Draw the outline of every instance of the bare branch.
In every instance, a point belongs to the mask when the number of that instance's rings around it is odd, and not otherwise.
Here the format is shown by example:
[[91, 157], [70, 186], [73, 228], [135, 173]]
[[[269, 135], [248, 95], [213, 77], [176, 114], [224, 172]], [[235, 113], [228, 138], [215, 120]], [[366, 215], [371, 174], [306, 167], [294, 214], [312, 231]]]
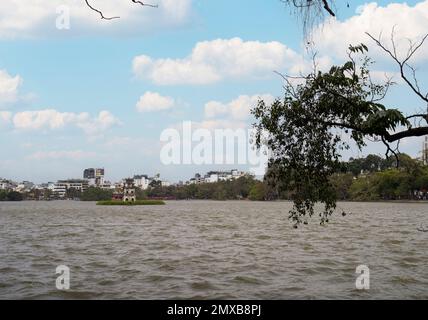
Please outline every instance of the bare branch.
[[[334, 17], [336, 16], [334, 12], [330, 6], [327, 0], [320, 0], [316, 1], [310, 0], [303, 0], [304, 3], [301, 2], [303, 1], [298, 2], [297, 0], [292, 0], [293, 6], [297, 8], [309, 8], [315, 6], [318, 2], [321, 3], [325, 11], [329, 13], [330, 15]], [[291, 1], [289, 0], [282, 0], [282, 2], [288, 3]]]
[[111, 20], [120, 18], [119, 16], [109, 17], [104, 16], [104, 14], [102, 12], [91, 5], [88, 0], [85, 0], [87, 6], [92, 10], [98, 13], [101, 17], [101, 19], [107, 20]]
[[324, 8], [331, 16], [335, 17], [335, 14], [330, 7], [327, 1], [328, 0], [322, 0], [323, 4], [324, 4]]
[[414, 118], [418, 118], [420, 117], [425, 119], [426, 121], [428, 116], [427, 114], [413, 114], [415, 115], [411, 115], [405, 118], [408, 120]]
[[[104, 15], [102, 11], [92, 6], [89, 2], [89, 0], [84, 0], [87, 6], [92, 10], [96, 12], [100, 15], [101, 19], [108, 20], [118, 19], [120, 18], [119, 16], [107, 17]], [[136, 4], [140, 4], [142, 6], [146, 6], [156, 8], [158, 8], [158, 5], [147, 4], [137, 0], [131, 0], [132, 2]]]
[[147, 6], [155, 8], [158, 8], [158, 5], [148, 4], [141, 2], [143, 1], [134, 0], [130, 0], [134, 3], [139, 4], [143, 6]]
[[[396, 167], [399, 168], [400, 164], [399, 156], [398, 156], [397, 152], [391, 148], [389, 144], [385, 139], [384, 137], [381, 137], [381, 139], [384, 144], [387, 148], [386, 155], [385, 153], [386, 158], [389, 158], [389, 154], [392, 153], [394, 156], [396, 160]], [[397, 148], [396, 150], [398, 149], [398, 145], [397, 144]]]
[[278, 75], [285, 81], [287, 85], [283, 87], [285, 88], [284, 89], [294, 97], [297, 97], [297, 94], [293, 85], [290, 80], [291, 79], [305, 79], [301, 77], [295, 77], [286, 75], [276, 71], [273, 72]]
[[[380, 37], [377, 39], [368, 32], [366, 34], [384, 51], [389, 54], [392, 59], [398, 64], [400, 71], [401, 77], [417, 96], [427, 103], [428, 103], [428, 94], [423, 94], [420, 89], [417, 81], [415, 82], [416, 77], [415, 74], [415, 69], [409, 66], [408, 62], [421, 47], [424, 43], [428, 37], [428, 34], [425, 35], [420, 42], [416, 45], [411, 44], [408, 52], [404, 60], [400, 60], [397, 54], [394, 37], [394, 28], [392, 32], [391, 39], [393, 49], [392, 51], [382, 44]], [[405, 67], [409, 67], [413, 73], [413, 78], [414, 82], [410, 81], [405, 72]]]

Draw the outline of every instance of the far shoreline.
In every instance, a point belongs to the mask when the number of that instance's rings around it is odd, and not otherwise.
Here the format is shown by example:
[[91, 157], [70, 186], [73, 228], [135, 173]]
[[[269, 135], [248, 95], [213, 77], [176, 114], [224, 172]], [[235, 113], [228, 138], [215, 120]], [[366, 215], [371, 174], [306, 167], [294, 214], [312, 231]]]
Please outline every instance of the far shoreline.
[[[238, 200], [240, 199], [228, 200], [204, 199], [167, 199], [161, 201], [170, 202], [204, 202], [208, 201], [213, 202], [240, 202], [263, 203], [293, 203], [293, 200], [271, 200], [259, 201], [246, 199]], [[428, 200], [370, 200], [366, 201], [352, 200], [340, 200], [336, 203], [389, 203], [412, 204], [428, 204]], [[97, 204], [98, 201], [85, 201], [79, 200], [67, 199], [61, 200], [57, 199], [55, 200], [32, 200], [10, 201], [0, 201], [0, 203], [12, 203], [35, 202], [74, 202], [93, 203]], [[120, 205], [115, 204], [119, 207]]]

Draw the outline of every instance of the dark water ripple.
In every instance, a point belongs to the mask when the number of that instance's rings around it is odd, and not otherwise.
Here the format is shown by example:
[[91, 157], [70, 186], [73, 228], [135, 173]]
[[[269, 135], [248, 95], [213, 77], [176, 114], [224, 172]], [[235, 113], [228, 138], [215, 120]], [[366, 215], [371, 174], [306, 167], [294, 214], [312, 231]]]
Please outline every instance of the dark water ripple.
[[[330, 226], [321, 227], [316, 222], [297, 230], [291, 228], [287, 218], [288, 203], [215, 202], [200, 201], [196, 202], [171, 202], [161, 207], [97, 207], [93, 203], [71, 202], [46, 202], [0, 203], [0, 299], [215, 299], [362, 299], [428, 299], [428, 234], [416, 231], [420, 224], [428, 225], [428, 204], [368, 203], [341, 203], [341, 207], [353, 213], [345, 217], [335, 216]], [[71, 289], [65, 292], [55, 289], [55, 270], [58, 265], [68, 265], [71, 270]], [[363, 292], [355, 289], [356, 267], [361, 264], [369, 265], [371, 274], [371, 290]]]

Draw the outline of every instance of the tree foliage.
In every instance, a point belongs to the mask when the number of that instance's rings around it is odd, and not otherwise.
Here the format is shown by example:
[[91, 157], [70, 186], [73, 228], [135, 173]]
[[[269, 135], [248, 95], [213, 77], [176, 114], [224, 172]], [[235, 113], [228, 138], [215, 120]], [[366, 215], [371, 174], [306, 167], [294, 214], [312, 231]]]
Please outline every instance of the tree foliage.
[[149, 189], [144, 192], [146, 198], [173, 198], [181, 200], [186, 199], [209, 200], [236, 200], [249, 198], [252, 188], [257, 182], [253, 177], [241, 177], [237, 179], [229, 181], [220, 181], [216, 183], [190, 184], [191, 185], [163, 187], [159, 186], [149, 188]]
[[[314, 207], [317, 202], [324, 203], [324, 209], [320, 212], [321, 224], [327, 223], [336, 206], [337, 195], [329, 177], [340, 169], [341, 150], [350, 148], [349, 141], [353, 141], [359, 149], [365, 146], [365, 137], [384, 142], [390, 152], [394, 153], [388, 143], [396, 140], [396, 135], [391, 133], [403, 127], [407, 130], [412, 130], [412, 126], [408, 119], [397, 109], [388, 109], [381, 102], [392, 83], [377, 84], [372, 82], [369, 67], [372, 63], [366, 54], [368, 50], [365, 44], [350, 46], [348, 54], [349, 60], [342, 65], [332, 67], [328, 72], [314, 71], [306, 77], [298, 79], [284, 76], [285, 84], [285, 98], [267, 106], [262, 100], [252, 112], [257, 120], [255, 127], [257, 129], [256, 142], [258, 146], [265, 143], [272, 152], [269, 166], [277, 169], [270, 172], [272, 181], [281, 181], [281, 188], [291, 192], [294, 206], [290, 213], [290, 218], [296, 226], [314, 215]], [[358, 54], [363, 54], [359, 59], [354, 58]]]
[[23, 194], [22, 194], [18, 192], [7, 190], [0, 190], [0, 201], [22, 201], [23, 199]]
[[80, 200], [85, 201], [99, 201], [110, 200], [112, 199], [113, 191], [111, 190], [107, 190], [95, 187], [89, 187], [89, 188], [80, 194], [75, 196], [77, 197], [75, 198], [80, 198]]
[[265, 183], [261, 182], [256, 182], [252, 187], [249, 194], [249, 199], [253, 201], [265, 201], [266, 199], [266, 193], [267, 195], [266, 187]]

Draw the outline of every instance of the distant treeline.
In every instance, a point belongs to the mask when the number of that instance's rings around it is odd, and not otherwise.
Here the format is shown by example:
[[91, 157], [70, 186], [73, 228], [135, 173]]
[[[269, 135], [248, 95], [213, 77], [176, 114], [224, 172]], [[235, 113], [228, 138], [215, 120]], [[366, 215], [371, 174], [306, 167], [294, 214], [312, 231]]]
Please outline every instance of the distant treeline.
[[[137, 200], [158, 199], [174, 199], [178, 200], [195, 199], [206, 200], [210, 199], [215, 200], [235, 200], [240, 199], [265, 200], [265, 184], [250, 177], [242, 177], [232, 181], [214, 183], [196, 184], [189, 185], [164, 187], [160, 186], [153, 186], [146, 190], [136, 189]], [[97, 201], [110, 200], [114, 191], [91, 187], [82, 193], [74, 192], [67, 194], [67, 198], [79, 199], [83, 201]]]
[[22, 201], [24, 197], [23, 197], [24, 195], [18, 192], [13, 191], [1, 190], [0, 191], [0, 201]]
[[396, 167], [396, 158], [386, 160], [378, 156], [372, 155], [362, 159], [352, 159], [343, 166], [342, 171], [338, 173], [331, 178], [337, 192], [338, 200], [345, 200], [366, 201], [377, 200], [427, 200], [428, 196], [428, 166], [423, 165], [420, 161], [415, 160], [405, 154], [399, 154], [399, 168]]
[[[330, 178], [335, 188], [339, 200], [363, 201], [382, 200], [428, 200], [428, 167], [406, 155], [402, 153], [399, 157], [400, 166], [396, 169], [396, 162], [395, 158], [387, 159], [374, 155], [358, 159], [351, 159], [347, 162], [343, 162], [340, 170]], [[136, 189], [137, 200], [158, 199], [197, 200], [241, 200], [246, 199], [256, 201], [283, 200], [291, 200], [294, 194], [289, 191], [285, 192], [281, 185], [287, 181], [273, 183], [267, 176], [263, 182], [250, 177], [240, 177], [239, 179], [214, 183], [195, 184], [164, 187], [155, 184], [146, 190]], [[67, 191], [66, 198], [71, 199], [78, 199], [84, 201], [102, 201], [111, 200], [114, 191], [91, 187], [82, 193], [72, 188]], [[51, 191], [40, 195], [41, 191], [35, 190], [26, 194], [1, 190], [0, 195], [0, 201], [16, 201], [28, 199], [52, 199]], [[275, 170], [271, 167], [268, 171]]]
[[[359, 201], [405, 200], [427, 200], [428, 196], [428, 166], [423, 165], [420, 161], [416, 160], [405, 154], [400, 154], [398, 158], [399, 160], [399, 166], [397, 169], [397, 159], [394, 157], [387, 159], [374, 155], [370, 155], [364, 158], [354, 159], [351, 158], [348, 162], [343, 162], [339, 171], [330, 178], [332, 184], [335, 188], [338, 200]], [[281, 182], [278, 182], [273, 192], [274, 198], [281, 199], [292, 199], [292, 192], [281, 192]], [[272, 186], [267, 188], [272, 191]], [[275, 170], [273, 167], [268, 170]]]
[[[331, 177], [331, 181], [335, 188], [339, 200], [360, 201], [385, 200], [424, 200], [428, 198], [428, 167], [406, 155], [402, 153], [399, 157], [400, 167], [396, 168], [396, 158], [385, 159], [375, 155], [370, 155], [364, 158], [351, 159], [347, 162], [343, 162], [340, 171]], [[235, 180], [210, 183], [163, 187], [159, 186], [154, 186], [145, 191], [137, 189], [137, 199], [141, 200], [145, 199], [210, 200], [240, 200], [245, 199], [257, 201], [282, 200], [291, 200], [293, 196], [292, 192], [281, 191], [281, 183], [272, 183], [266, 177], [263, 182], [250, 177], [242, 177]], [[111, 199], [111, 192], [94, 188], [90, 188], [79, 197], [83, 200], [97, 201]]]

